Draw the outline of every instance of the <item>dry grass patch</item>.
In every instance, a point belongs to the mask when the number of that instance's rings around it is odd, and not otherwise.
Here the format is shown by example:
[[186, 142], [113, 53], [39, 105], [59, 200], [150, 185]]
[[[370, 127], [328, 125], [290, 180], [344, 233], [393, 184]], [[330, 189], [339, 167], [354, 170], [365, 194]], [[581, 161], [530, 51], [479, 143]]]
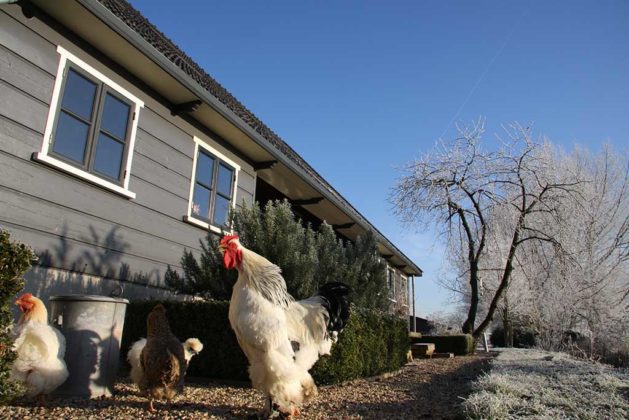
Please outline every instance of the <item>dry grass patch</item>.
[[525, 418], [548, 419], [575, 418], [580, 419], [629, 419], [629, 374], [625, 371], [600, 364], [575, 359], [561, 353], [554, 353], [528, 349], [505, 349], [492, 363], [491, 372], [478, 379], [473, 386], [474, 392], [464, 403], [464, 409], [467, 416], [474, 419], [502, 419]]

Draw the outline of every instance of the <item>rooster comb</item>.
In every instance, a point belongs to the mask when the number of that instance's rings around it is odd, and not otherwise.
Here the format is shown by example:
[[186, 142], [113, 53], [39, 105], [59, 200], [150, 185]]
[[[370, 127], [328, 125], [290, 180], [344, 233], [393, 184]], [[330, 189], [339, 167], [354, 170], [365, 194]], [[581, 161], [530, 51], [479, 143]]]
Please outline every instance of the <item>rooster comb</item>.
[[220, 241], [221, 246], [222, 245], [225, 245], [230, 241], [234, 239], [238, 239], [240, 237], [237, 235], [224, 235]]
[[19, 298], [19, 300], [27, 300], [32, 298], [34, 296], [30, 293], [23, 293]]

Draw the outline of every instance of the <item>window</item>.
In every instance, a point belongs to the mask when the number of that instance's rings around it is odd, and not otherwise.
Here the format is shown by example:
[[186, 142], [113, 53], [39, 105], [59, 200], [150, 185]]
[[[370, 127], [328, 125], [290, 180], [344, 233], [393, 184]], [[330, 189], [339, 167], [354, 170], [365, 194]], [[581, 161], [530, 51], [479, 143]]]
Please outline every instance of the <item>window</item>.
[[389, 269], [387, 271], [387, 281], [389, 292], [389, 296], [393, 301], [395, 298], [395, 278], [396, 276], [393, 270]]
[[67, 65], [64, 88], [52, 135], [50, 155], [57, 157], [84, 170], [104, 177], [116, 183], [122, 184], [123, 166], [128, 146], [129, 129], [132, 118], [132, 107], [129, 101], [122, 98], [105, 85], [82, 73], [71, 65]]
[[34, 158], [38, 160], [131, 198], [136, 197], [128, 188], [132, 154], [139, 109], [144, 106], [142, 102], [105, 76], [61, 47], [57, 47], [61, 57], [42, 149]]
[[234, 194], [239, 166], [215, 150], [211, 149], [207, 144], [195, 137], [195, 157], [193, 168], [188, 215], [185, 220], [206, 228], [211, 228], [219, 232], [223, 229], [228, 229], [228, 219], [229, 213], [234, 203]]

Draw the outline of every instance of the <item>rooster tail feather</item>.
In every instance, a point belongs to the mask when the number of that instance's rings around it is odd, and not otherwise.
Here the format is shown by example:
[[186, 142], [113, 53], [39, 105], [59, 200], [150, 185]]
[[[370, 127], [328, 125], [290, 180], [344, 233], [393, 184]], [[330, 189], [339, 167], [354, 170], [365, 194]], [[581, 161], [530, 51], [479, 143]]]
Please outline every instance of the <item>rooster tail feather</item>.
[[316, 295], [321, 297], [323, 301], [323, 305], [326, 309], [328, 311], [329, 317], [327, 328], [328, 332], [340, 332], [345, 326], [349, 317], [349, 313], [350, 305], [348, 296], [350, 291], [349, 286], [340, 282], [330, 282], [323, 285], [319, 290]]

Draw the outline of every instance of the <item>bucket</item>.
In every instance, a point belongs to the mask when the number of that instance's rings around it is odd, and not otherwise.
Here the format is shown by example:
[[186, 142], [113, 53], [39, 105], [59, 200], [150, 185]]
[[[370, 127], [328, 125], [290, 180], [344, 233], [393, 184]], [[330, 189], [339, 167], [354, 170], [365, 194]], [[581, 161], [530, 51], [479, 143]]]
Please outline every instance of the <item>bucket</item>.
[[112, 395], [118, 368], [119, 356], [126, 309], [128, 299], [94, 295], [59, 295], [50, 297], [51, 311], [51, 324], [60, 330], [66, 340], [65, 360], [69, 371], [69, 377], [61, 386], [54, 391], [54, 395], [86, 397], [93, 398]]

